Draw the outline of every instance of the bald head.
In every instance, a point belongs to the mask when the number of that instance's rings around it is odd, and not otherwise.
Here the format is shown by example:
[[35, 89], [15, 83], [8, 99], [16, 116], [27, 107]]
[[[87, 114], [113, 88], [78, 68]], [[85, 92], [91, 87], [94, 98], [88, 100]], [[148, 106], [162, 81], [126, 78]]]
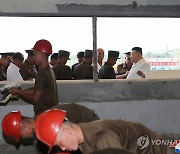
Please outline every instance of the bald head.
[[104, 50], [102, 48], [98, 48], [97, 51], [98, 58], [98, 62], [102, 62], [104, 58]]

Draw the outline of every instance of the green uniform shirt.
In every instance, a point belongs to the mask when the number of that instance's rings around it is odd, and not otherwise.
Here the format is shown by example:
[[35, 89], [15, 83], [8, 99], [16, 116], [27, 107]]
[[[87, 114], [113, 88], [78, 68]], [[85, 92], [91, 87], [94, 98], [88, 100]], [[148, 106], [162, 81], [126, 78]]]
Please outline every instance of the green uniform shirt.
[[32, 66], [26, 59], [25, 61], [22, 65], [19, 72], [20, 72], [20, 73], [23, 78], [23, 80], [27, 80], [32, 79], [34, 78], [35, 80], [35, 77], [37, 73], [37, 72], [34, 66]]
[[132, 66], [132, 65], [129, 66], [125, 63], [123, 63], [117, 66], [117, 74], [120, 75], [125, 74], [127, 71], [131, 71], [130, 70]]
[[51, 108], [54, 109], [59, 109], [67, 111], [66, 118], [67, 116], [68, 120], [74, 123], [79, 123], [88, 122], [96, 120], [99, 120], [98, 115], [97, 117], [95, 111], [87, 108], [81, 105], [76, 104], [72, 103], [74, 104], [60, 104], [53, 107]]
[[[81, 123], [80, 126], [82, 130], [84, 137], [84, 143], [79, 146], [79, 147], [83, 154], [88, 154], [88, 153], [103, 149], [112, 148], [116, 148], [128, 150], [135, 153], [140, 154], [165, 154], [166, 152], [166, 147], [164, 146], [151, 145], [151, 141], [150, 140], [155, 139], [160, 139], [160, 136], [159, 136], [155, 133], [146, 127], [139, 123], [135, 123], [121, 120], [108, 120], [104, 121], [99, 120], [89, 123]], [[139, 148], [137, 144], [137, 139], [142, 136], [143, 136], [146, 135], [149, 137], [149, 145], [146, 148], [142, 149]]]
[[72, 73], [70, 67], [61, 63], [58, 63], [57, 65], [53, 67], [53, 70], [55, 74], [56, 78], [56, 80], [71, 80], [72, 78]]
[[53, 70], [49, 66], [44, 69], [39, 69], [38, 73], [36, 77], [35, 84], [35, 90], [39, 90], [42, 91], [42, 94], [39, 101], [34, 103], [34, 109], [35, 115], [37, 115], [48, 109], [49, 109], [55, 105], [59, 104], [58, 103], [58, 99], [57, 86]]
[[100, 79], [116, 79], [116, 77], [115, 72], [113, 67], [106, 62], [105, 63], [101, 68], [100, 67], [99, 74], [98, 75]]
[[89, 64], [87, 62], [83, 61], [83, 62], [75, 67], [74, 72], [74, 79], [93, 79], [93, 67]]
[[107, 148], [109, 149], [105, 149], [97, 151], [90, 153], [91, 154], [136, 154], [129, 151], [123, 149], [111, 148]]

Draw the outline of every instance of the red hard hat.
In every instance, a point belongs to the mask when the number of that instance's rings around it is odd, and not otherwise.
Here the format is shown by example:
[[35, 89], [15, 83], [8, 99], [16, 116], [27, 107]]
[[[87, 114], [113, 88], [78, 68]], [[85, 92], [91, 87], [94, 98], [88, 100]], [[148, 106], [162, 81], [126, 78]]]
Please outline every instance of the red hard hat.
[[20, 138], [20, 125], [22, 120], [22, 116], [20, 111], [13, 111], [9, 113], [3, 118], [2, 123], [2, 129], [7, 136], [9, 136], [14, 137], [16, 142], [18, 142]]
[[39, 115], [36, 121], [36, 134], [38, 139], [49, 146], [49, 152], [50, 152], [53, 146], [59, 130], [65, 118], [66, 114], [66, 112], [62, 110], [55, 109], [51, 109], [44, 112]]
[[34, 46], [33, 49], [34, 50], [42, 52], [48, 54], [46, 55], [51, 55], [52, 53], [52, 45], [51, 44], [48, 40], [42, 39], [38, 41], [37, 41]]

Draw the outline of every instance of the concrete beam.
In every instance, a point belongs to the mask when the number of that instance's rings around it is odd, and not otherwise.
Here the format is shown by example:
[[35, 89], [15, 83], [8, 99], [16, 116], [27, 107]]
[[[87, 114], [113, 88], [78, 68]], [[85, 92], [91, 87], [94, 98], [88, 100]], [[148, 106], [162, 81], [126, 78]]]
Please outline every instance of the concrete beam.
[[[140, 80], [99, 80], [99, 82], [95, 82], [92, 80], [61, 81], [57, 81], [59, 99], [59, 103], [76, 103], [81, 104], [95, 110], [99, 116], [103, 119], [116, 119], [120, 118], [126, 120], [139, 122], [145, 125], [155, 131], [161, 134], [164, 133], [172, 134], [176, 134], [180, 135], [179, 131], [180, 115], [179, 109], [180, 105], [179, 101], [180, 99], [179, 91], [180, 83], [180, 79], [158, 79], [160, 80], [152, 79], [142, 79]], [[19, 99], [19, 101], [10, 102], [7, 106], [0, 106], [0, 124], [3, 117], [8, 113], [13, 110], [20, 110], [24, 115], [29, 116], [33, 116], [34, 114], [32, 105], [28, 105], [28, 104]], [[22, 89], [26, 89], [32, 87], [35, 83], [32, 81], [22, 82]], [[0, 141], [4, 142], [1, 130], [0, 128]], [[0, 87], [3, 85], [9, 82], [1, 82]]]
[[[140, 5], [138, 2], [134, 1], [132, 3], [124, 5], [108, 4], [85, 4], [67, 3], [69, 4], [56, 3], [53, 1], [55, 3], [50, 3], [50, 6], [46, 5], [41, 5], [44, 7], [36, 7], [42, 4], [37, 2], [37, 6], [31, 5], [28, 3], [23, 5], [24, 4], [19, 3], [19, 5], [15, 5], [15, 4], [10, 7], [7, 6], [9, 5], [5, 5], [8, 9], [4, 10], [0, 5], [0, 16], [30, 16], [32, 17], [37, 16], [41, 17], [42, 16], [52, 17], [50, 16], [65, 17], [90, 17], [94, 16], [101, 17], [180, 17], [180, 4], [176, 5], [164, 5], [163, 3], [160, 5]], [[21, 10], [21, 6], [22, 4], [22, 9]]]
[[79, 4], [81, 5], [75, 4], [59, 4], [55, 5], [57, 6], [59, 16], [85, 16], [89, 17], [93, 16], [102, 17], [180, 17], [180, 5], [172, 5], [168, 6], [164, 5], [148, 5], [144, 6], [142, 5], [138, 6], [138, 4], [135, 0], [132, 4], [128, 5], [85, 5]]

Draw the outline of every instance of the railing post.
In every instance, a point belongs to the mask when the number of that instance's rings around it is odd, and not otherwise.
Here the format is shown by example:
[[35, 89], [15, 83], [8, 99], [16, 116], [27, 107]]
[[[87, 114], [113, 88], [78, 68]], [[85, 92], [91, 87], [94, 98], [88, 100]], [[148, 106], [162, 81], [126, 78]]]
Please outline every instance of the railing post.
[[92, 19], [93, 31], [93, 52], [94, 50], [93, 55], [93, 76], [94, 82], [98, 82], [98, 78], [97, 63], [97, 18], [95, 15]]

